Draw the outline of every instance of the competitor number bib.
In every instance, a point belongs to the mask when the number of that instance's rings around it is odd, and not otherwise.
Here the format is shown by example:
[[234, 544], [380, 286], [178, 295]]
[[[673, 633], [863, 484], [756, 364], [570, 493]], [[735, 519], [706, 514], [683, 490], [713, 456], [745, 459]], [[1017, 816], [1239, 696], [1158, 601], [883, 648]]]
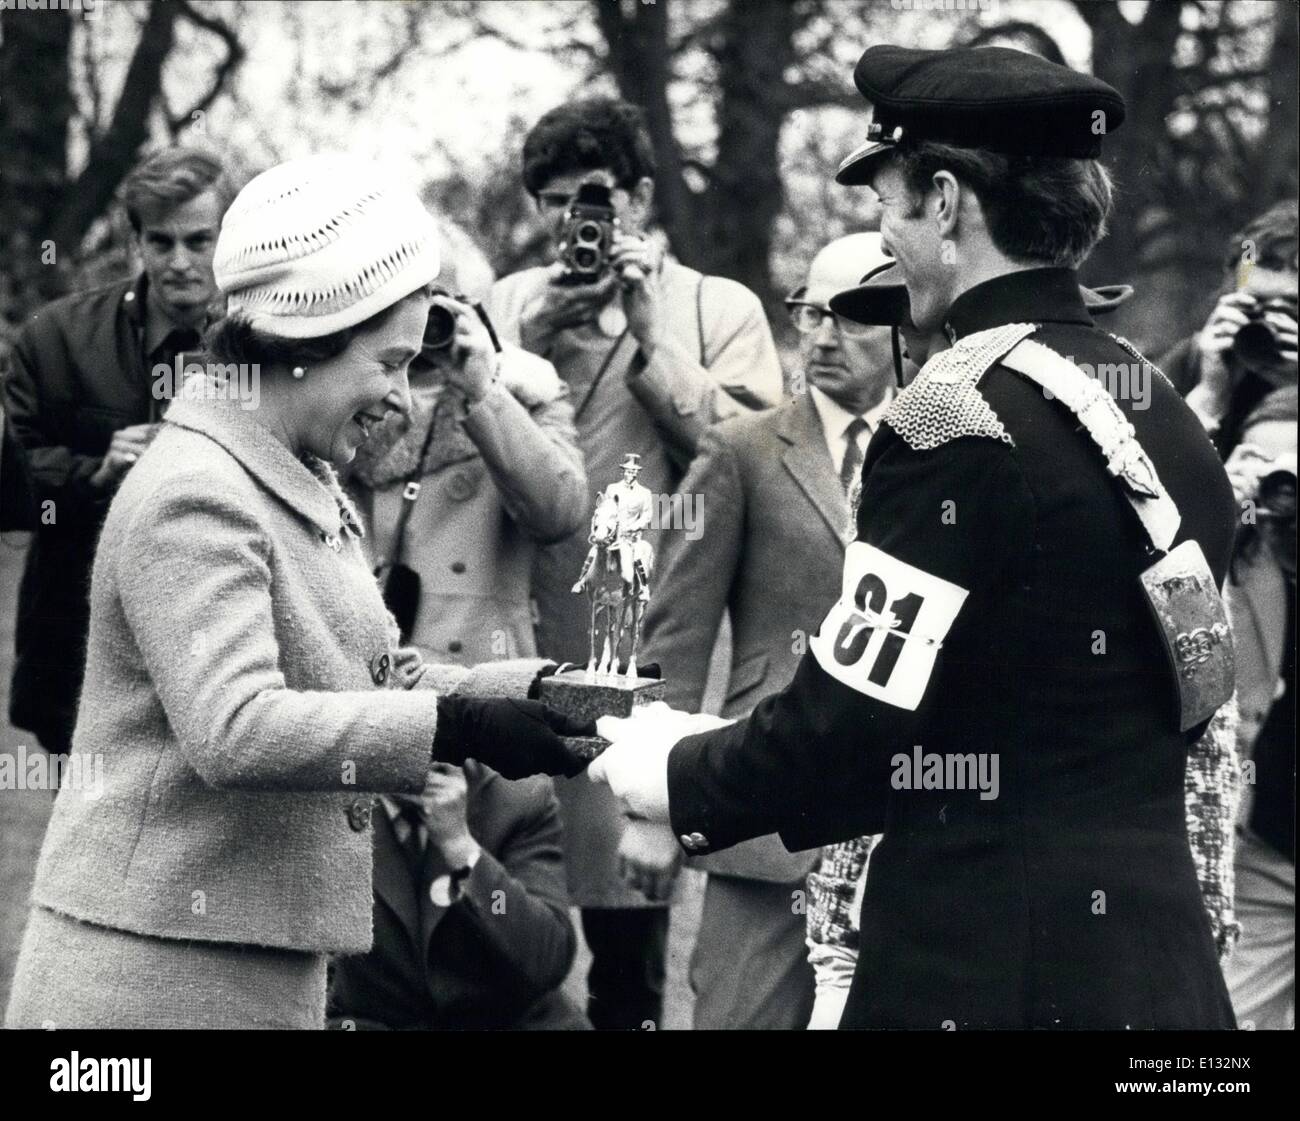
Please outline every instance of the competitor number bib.
[[842, 592], [809, 645], [821, 668], [846, 686], [895, 707], [914, 711], [923, 697], [941, 646], [969, 591], [901, 561], [865, 542], [853, 542], [846, 549]]

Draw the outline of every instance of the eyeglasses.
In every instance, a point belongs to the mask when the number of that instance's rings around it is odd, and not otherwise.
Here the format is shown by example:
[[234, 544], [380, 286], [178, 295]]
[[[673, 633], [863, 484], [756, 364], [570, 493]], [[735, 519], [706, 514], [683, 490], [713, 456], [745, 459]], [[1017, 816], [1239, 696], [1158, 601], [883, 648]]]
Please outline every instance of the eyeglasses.
[[812, 304], [792, 301], [788, 305], [792, 323], [797, 330], [804, 334], [811, 334], [819, 331], [824, 320], [828, 318], [841, 334], [850, 338], [865, 338], [876, 328], [872, 325], [862, 324], [837, 315], [828, 309]]

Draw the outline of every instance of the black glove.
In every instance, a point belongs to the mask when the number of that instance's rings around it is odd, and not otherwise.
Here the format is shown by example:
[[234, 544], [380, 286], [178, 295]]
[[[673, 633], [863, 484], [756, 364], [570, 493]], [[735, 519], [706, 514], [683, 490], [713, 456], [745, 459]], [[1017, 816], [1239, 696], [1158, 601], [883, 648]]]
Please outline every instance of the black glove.
[[527, 695], [529, 700], [539, 700], [541, 683], [545, 678], [577, 668], [573, 664], [568, 662], [559, 664], [549, 663], [541, 668], [537, 673], [528, 690]]
[[590, 761], [567, 748], [561, 736], [595, 736], [595, 721], [578, 721], [534, 700], [445, 696], [438, 698], [436, 730], [431, 760], [462, 765], [466, 758], [473, 758], [512, 780], [536, 774], [576, 776]]

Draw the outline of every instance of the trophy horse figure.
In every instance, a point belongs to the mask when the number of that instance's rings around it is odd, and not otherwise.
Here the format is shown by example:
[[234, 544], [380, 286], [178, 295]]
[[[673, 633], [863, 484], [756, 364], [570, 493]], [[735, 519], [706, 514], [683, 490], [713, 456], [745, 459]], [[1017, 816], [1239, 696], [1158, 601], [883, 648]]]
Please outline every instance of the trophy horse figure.
[[[653, 496], [648, 489], [636, 481], [640, 468], [637, 455], [630, 453], [623, 462], [624, 480], [612, 484], [598, 495], [588, 539], [591, 545], [578, 580], [571, 590], [575, 594], [587, 589], [590, 605], [588, 678], [618, 673], [619, 652], [624, 636], [630, 634], [630, 653], [625, 676], [636, 679], [636, 657], [649, 595], [649, 581], [653, 568], [653, 549], [641, 536], [652, 520]], [[597, 658], [598, 636], [603, 636], [601, 655]]]

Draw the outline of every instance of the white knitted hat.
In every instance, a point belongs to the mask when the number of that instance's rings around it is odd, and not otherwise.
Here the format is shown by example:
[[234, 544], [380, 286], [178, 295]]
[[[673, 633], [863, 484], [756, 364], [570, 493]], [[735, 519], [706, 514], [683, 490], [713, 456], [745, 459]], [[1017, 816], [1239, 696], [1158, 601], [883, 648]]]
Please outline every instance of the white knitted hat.
[[339, 154], [324, 154], [284, 162], [253, 178], [238, 195], [224, 217], [213, 261], [216, 282], [228, 299], [229, 312], [242, 312], [257, 327], [274, 336], [297, 339], [319, 337], [362, 322], [435, 279], [439, 269], [437, 226], [412, 189], [371, 160]]

